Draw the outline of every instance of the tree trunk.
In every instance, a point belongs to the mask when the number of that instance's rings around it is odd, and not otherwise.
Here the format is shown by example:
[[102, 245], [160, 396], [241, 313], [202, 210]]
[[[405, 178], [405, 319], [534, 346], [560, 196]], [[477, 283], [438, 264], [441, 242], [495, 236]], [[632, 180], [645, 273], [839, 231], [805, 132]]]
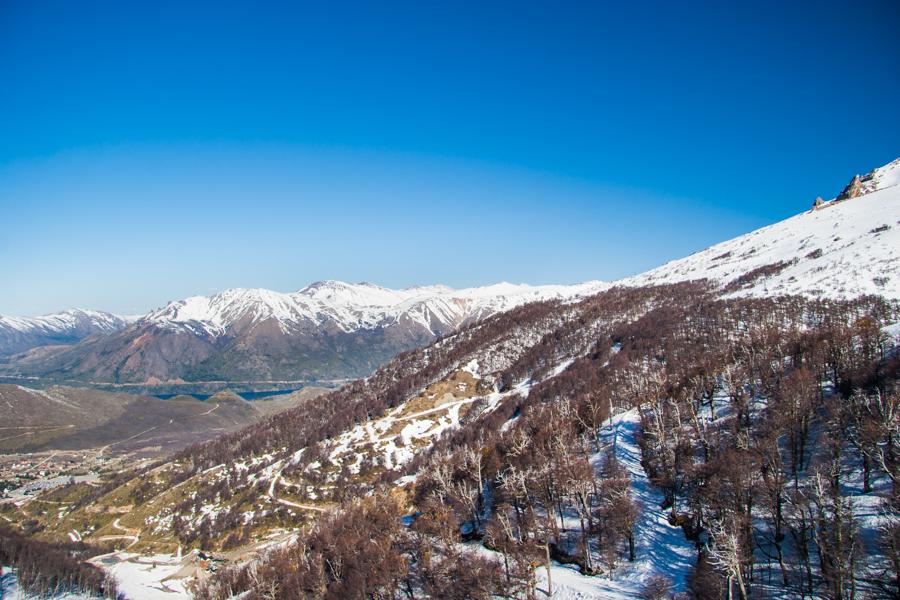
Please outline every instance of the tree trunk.
[[592, 570], [592, 563], [591, 552], [589, 542], [589, 537], [585, 529], [584, 515], [580, 515], [580, 524], [585, 565], [585, 569], [589, 574]]
[[748, 600], [748, 598], [745, 586], [742, 575], [739, 572], [736, 577], [738, 585], [738, 588], [741, 600]]
[[775, 536], [778, 561], [781, 570], [783, 586], [787, 588], [789, 584], [789, 580], [784, 560], [782, 545], [784, 536], [783, 531], [783, 524], [784, 520], [783, 513], [783, 500], [782, 495], [779, 491], [776, 496]]
[[559, 517], [560, 521], [560, 529], [564, 534], [566, 530], [562, 508], [562, 504], [561, 499], [557, 499], [556, 504]]
[[552, 583], [551, 564], [549, 544], [548, 540], [545, 544], [545, 562], [547, 577], [548, 596], [552, 596], [553, 592]]
[[869, 493], [872, 491], [870, 477], [871, 467], [871, 463], [868, 455], [866, 452], [862, 452], [863, 464], [863, 493]]

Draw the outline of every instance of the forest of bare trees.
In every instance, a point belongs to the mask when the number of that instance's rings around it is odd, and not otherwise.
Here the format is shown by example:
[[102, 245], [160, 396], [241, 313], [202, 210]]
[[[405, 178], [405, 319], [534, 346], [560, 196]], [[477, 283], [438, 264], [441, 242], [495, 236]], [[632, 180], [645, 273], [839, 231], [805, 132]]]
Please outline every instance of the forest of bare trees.
[[84, 561], [97, 553], [98, 550], [82, 543], [60, 544], [53, 544], [36, 540], [4, 526], [0, 526], [0, 564], [15, 569], [19, 585], [25, 591], [37, 597], [48, 597], [74, 593], [86, 594], [109, 598], [117, 598], [118, 594], [115, 580], [110, 577], [101, 569]]
[[[883, 328], [898, 317], [895, 309], [871, 297], [849, 302], [814, 302], [797, 298], [714, 300], [694, 285], [639, 290], [614, 290], [590, 300], [497, 375], [499, 390], [530, 377], [534, 382], [528, 395], [513, 395], [493, 411], [478, 412], [404, 467], [344, 498], [342, 510], [310, 528], [297, 545], [274, 554], [265, 563], [227, 572], [203, 587], [201, 598], [225, 598], [239, 590], [252, 597], [391, 598], [447, 597], [447, 581], [461, 598], [530, 596], [534, 591], [535, 569], [552, 561], [575, 563], [584, 574], [608, 575], [635, 558], [634, 522], [641, 508], [630, 494], [629, 475], [596, 435], [611, 413], [639, 409], [644, 470], [663, 494], [669, 518], [696, 546], [696, 562], [689, 579], [689, 595], [696, 598], [823, 597], [837, 599], [900, 596], [897, 510], [898, 356]], [[502, 333], [504, 327], [550, 318], [559, 305], [530, 305], [469, 332], [458, 345], [446, 344], [445, 355], [408, 353], [378, 373], [369, 384], [338, 392], [351, 414], [322, 429], [324, 437], [351, 422], [377, 414]], [[540, 379], [597, 316], [607, 325], [593, 331], [587, 350], [556, 377]], [[398, 499], [393, 482], [403, 474], [417, 477], [412, 498]], [[667, 582], [654, 577], [647, 585], [647, 597], [666, 597]], [[245, 432], [216, 443], [246, 451]], [[184, 453], [201, 463], [208, 446]], [[622, 302], [644, 310], [623, 311]], [[422, 372], [401, 365], [428, 365]], [[474, 541], [489, 552], [473, 552]], [[299, 412], [296, 428], [306, 431]]]

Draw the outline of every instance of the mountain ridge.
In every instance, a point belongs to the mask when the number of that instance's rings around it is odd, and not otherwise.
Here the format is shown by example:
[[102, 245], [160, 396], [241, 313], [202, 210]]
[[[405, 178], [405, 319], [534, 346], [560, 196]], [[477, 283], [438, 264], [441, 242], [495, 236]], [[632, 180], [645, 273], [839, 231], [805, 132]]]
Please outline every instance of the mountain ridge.
[[110, 335], [92, 337], [70, 347], [35, 348], [13, 357], [4, 370], [7, 375], [122, 383], [177, 380], [198, 381], [242, 378], [260, 380], [287, 379], [334, 379], [365, 376], [399, 352], [421, 346], [464, 325], [532, 301], [545, 300], [565, 301], [597, 293], [609, 285], [598, 281], [570, 286], [535, 286], [504, 284], [455, 291], [442, 285], [393, 290], [370, 284], [349, 284], [331, 281], [315, 283], [288, 295], [258, 288], [228, 290], [212, 296], [198, 296], [171, 302]]
[[812, 209], [721, 243], [615, 283], [634, 286], [663, 284], [708, 279], [722, 286], [724, 293], [737, 296], [770, 296], [786, 294], [800, 294], [808, 297], [849, 298], [869, 294], [880, 295], [893, 300], [900, 299], [900, 178], [900, 158], [852, 180], [860, 182], [857, 193], [843, 198], [844, 192], [831, 201], [815, 204]]

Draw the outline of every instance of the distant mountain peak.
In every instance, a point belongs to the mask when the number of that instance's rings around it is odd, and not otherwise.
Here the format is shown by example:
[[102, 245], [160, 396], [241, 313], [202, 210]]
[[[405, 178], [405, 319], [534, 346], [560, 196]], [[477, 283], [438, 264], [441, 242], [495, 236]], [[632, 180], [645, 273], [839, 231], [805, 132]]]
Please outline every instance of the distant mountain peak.
[[7, 355], [25, 351], [38, 346], [72, 344], [97, 333], [109, 334], [124, 328], [135, 319], [101, 311], [76, 308], [72, 308], [56, 313], [32, 317], [17, 317], [0, 315], [0, 355]]
[[530, 302], [545, 300], [574, 300], [600, 291], [609, 285], [599, 282], [566, 286], [536, 286], [505, 284], [457, 290], [443, 286], [425, 286], [396, 290], [369, 283], [349, 283], [331, 280], [313, 283], [292, 294], [257, 288], [234, 288], [209, 296], [194, 296], [169, 303], [153, 311], [131, 326], [103, 339], [90, 339], [73, 347], [36, 354], [15, 362], [16, 373], [84, 377], [94, 380], [139, 381], [186, 379], [327, 379], [363, 376], [401, 351], [414, 348], [467, 324]]

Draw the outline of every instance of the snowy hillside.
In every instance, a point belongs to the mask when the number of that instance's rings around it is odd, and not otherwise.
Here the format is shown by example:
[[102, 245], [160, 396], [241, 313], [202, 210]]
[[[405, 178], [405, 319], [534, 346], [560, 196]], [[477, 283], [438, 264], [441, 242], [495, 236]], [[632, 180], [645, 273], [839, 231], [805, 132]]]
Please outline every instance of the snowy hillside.
[[170, 303], [146, 316], [142, 321], [173, 329], [201, 330], [213, 336], [224, 334], [233, 329], [275, 319], [284, 333], [332, 325], [345, 332], [382, 327], [406, 322], [431, 334], [446, 332], [468, 321], [482, 318], [534, 301], [583, 297], [604, 290], [608, 285], [601, 282], [591, 282], [575, 285], [528, 286], [503, 283], [489, 286], [456, 290], [443, 286], [421, 286], [395, 290], [368, 283], [351, 284], [338, 281], [325, 281], [312, 284], [294, 293], [281, 293], [263, 289], [231, 289], [212, 296], [197, 296]]
[[[104, 526], [85, 534], [78, 524], [102, 510], [88, 504], [65, 514], [38, 515], [48, 530], [64, 536], [74, 528], [87, 540], [127, 534], [134, 538], [103, 566], [130, 581], [139, 579], [175, 598], [197, 577], [203, 600], [225, 600], [278, 588], [285, 598], [308, 597], [296, 582], [313, 581], [324, 597], [353, 597], [356, 581], [377, 581], [383, 597], [441, 598], [452, 585], [458, 597], [667, 598], [674, 594], [713, 598], [757, 598], [838, 597], [835, 591], [858, 585], [860, 597], [885, 597], [890, 568], [881, 538], [897, 463], [879, 452], [896, 433], [896, 419], [884, 420], [879, 410], [896, 408], [896, 393], [883, 403], [880, 389], [896, 390], [896, 364], [873, 369], [896, 352], [860, 341], [898, 317], [875, 298], [818, 303], [790, 298], [711, 301], [719, 296], [704, 285], [688, 283], [658, 288], [615, 287], [579, 303], [528, 305], [483, 321], [392, 360], [370, 376], [242, 430], [188, 450], [171, 462], [155, 465], [94, 503], [108, 513]], [[222, 560], [214, 574], [200, 572], [182, 558], [191, 547]], [[835, 559], [847, 563], [848, 580], [835, 581], [822, 564]], [[859, 545], [837, 550], [826, 544], [834, 535], [849, 540], [859, 531]], [[314, 569], [327, 561], [348, 566], [334, 573]], [[833, 454], [828, 435], [840, 435], [842, 452]], [[148, 494], [139, 506], [130, 499], [138, 486]], [[823, 367], [834, 379], [821, 383], [815, 376]], [[133, 559], [137, 552], [153, 553], [153, 558]], [[775, 326], [782, 342], [770, 343]]]
[[132, 319], [105, 312], [76, 309], [72, 309], [58, 313], [35, 317], [16, 317], [0, 315], [0, 355], [20, 352], [40, 345], [57, 344], [70, 344], [96, 333], [112, 333], [125, 327]]
[[627, 285], [661, 284], [708, 278], [724, 286], [726, 293], [736, 295], [769, 296], [784, 294], [799, 294], [810, 297], [848, 298], [866, 294], [876, 294], [900, 300], [900, 163], [899, 159], [854, 181], [847, 189], [856, 188], [854, 197], [832, 201], [783, 221], [711, 247], [688, 257], [670, 262], [645, 273], [620, 281]]

